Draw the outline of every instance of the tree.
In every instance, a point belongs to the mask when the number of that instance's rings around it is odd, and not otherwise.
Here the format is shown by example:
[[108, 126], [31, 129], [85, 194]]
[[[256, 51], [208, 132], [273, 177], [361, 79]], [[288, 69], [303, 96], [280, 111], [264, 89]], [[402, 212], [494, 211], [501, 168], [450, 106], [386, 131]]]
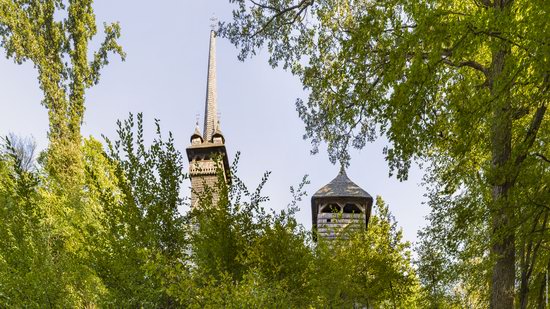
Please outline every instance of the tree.
[[186, 219], [179, 209], [184, 205], [180, 187], [187, 176], [183, 171], [183, 156], [176, 148], [171, 132], [166, 139], [161, 133], [159, 121], [155, 121], [156, 135], [151, 144], [147, 145], [144, 139], [143, 117], [141, 113], [134, 117], [131, 113], [128, 119], [118, 122], [118, 138], [114, 141], [106, 139], [106, 150], [98, 141], [91, 139], [85, 141], [84, 147], [86, 178], [86, 188], [90, 195], [87, 206], [98, 209], [101, 227], [91, 239], [94, 249], [92, 253], [97, 273], [109, 292], [101, 301], [102, 305], [120, 307], [174, 307], [175, 301], [168, 291], [178, 282], [177, 277], [172, 278], [167, 275], [180, 270], [179, 277], [185, 277], [185, 270], [179, 267], [187, 258], [186, 249], [188, 248], [184, 224]]
[[548, 248], [550, 244], [550, 225], [549, 221], [550, 211], [548, 207], [549, 195], [548, 185], [550, 181], [549, 164], [535, 154], [526, 159], [529, 163], [529, 170], [524, 171], [517, 181], [519, 189], [514, 196], [514, 202], [520, 210], [518, 220], [521, 224], [518, 231], [517, 250], [518, 282], [518, 300], [519, 308], [527, 308], [536, 304], [538, 308], [546, 306], [541, 298], [546, 291], [542, 292], [545, 282], [544, 278], [549, 264]]
[[[105, 291], [102, 283], [97, 276], [88, 257], [93, 248], [88, 240], [97, 231], [96, 208], [71, 204], [65, 196], [56, 194], [60, 190], [51, 190], [57, 184], [39, 168], [27, 170], [23, 159], [29, 155], [21, 155], [20, 148], [16, 148], [8, 137], [0, 155], [0, 219], [3, 223], [0, 228], [0, 307], [83, 307], [95, 304]], [[81, 200], [88, 200], [89, 196], [84, 192]]]
[[23, 138], [16, 135], [11, 132], [5, 140], [6, 146], [5, 151], [15, 158], [16, 162], [18, 166], [22, 171], [29, 172], [34, 169], [36, 152], [36, 145], [35, 141], [31, 138]]
[[324, 301], [317, 306], [324, 307], [351, 307], [358, 304], [374, 308], [415, 308], [420, 306], [419, 299], [420, 286], [416, 272], [412, 266], [410, 243], [402, 239], [402, 232], [382, 198], [378, 196], [367, 230], [345, 232], [341, 234], [341, 238], [334, 241], [320, 239], [316, 251], [317, 256], [316, 267], [312, 280], [317, 280], [318, 296]]
[[513, 308], [516, 254], [517, 213], [512, 195], [523, 172], [531, 168], [525, 158], [536, 152], [547, 158], [544, 142], [548, 135], [549, 64], [548, 5], [540, 1], [485, 0], [464, 2], [431, 0], [419, 1], [394, 0], [390, 1], [302, 0], [259, 1], [231, 0], [237, 5], [232, 22], [221, 25], [221, 35], [227, 37], [241, 49], [240, 59], [255, 54], [260, 46], [267, 45], [270, 55], [269, 62], [274, 66], [281, 64], [299, 77], [309, 96], [307, 101], [297, 100], [297, 109], [306, 126], [306, 136], [312, 139], [315, 151], [321, 141], [327, 141], [331, 160], [349, 160], [348, 147], [362, 148], [368, 142], [383, 134], [392, 144], [384, 150], [391, 170], [403, 181], [413, 160], [426, 159], [434, 166], [436, 179], [445, 183], [445, 191], [451, 195], [463, 188], [472, 189], [471, 175], [480, 175], [475, 184], [491, 192], [486, 206], [488, 242], [487, 247], [492, 256], [490, 308]]
[[199, 205], [185, 214], [179, 212], [185, 201], [181, 197], [181, 186], [186, 177], [183, 171], [183, 156], [176, 148], [171, 134], [164, 140], [157, 120], [157, 135], [149, 146], [144, 141], [143, 116], [139, 114], [118, 122], [118, 138], [103, 145], [93, 138], [85, 139], [82, 147], [84, 174], [82, 195], [77, 205], [64, 194], [57, 179], [44, 172], [42, 164], [29, 171], [22, 168], [21, 154], [7, 141], [0, 155], [0, 260], [0, 307], [130, 307], [197, 308], [225, 306], [230, 308], [263, 307], [353, 306], [359, 304], [382, 307], [415, 307], [418, 295], [418, 284], [415, 272], [411, 265], [410, 244], [402, 240], [402, 235], [386, 205], [379, 198], [368, 231], [349, 234], [333, 243], [312, 244], [312, 235], [294, 219], [298, 204], [305, 195], [304, 187], [308, 182], [306, 176], [296, 189], [291, 187], [292, 200], [285, 210], [278, 212], [265, 210], [264, 203], [269, 199], [261, 194], [270, 173], [265, 173], [256, 189], [252, 191], [237, 177], [236, 162], [232, 166], [232, 180], [230, 184], [225, 183], [222, 169], [218, 170], [220, 180], [215, 188], [206, 187], [199, 197]]
[[[14, 172], [4, 174], [0, 206], [6, 222], [13, 220], [13, 224], [3, 225], [3, 234], [7, 235], [2, 244], [2, 258], [9, 275], [4, 282], [9, 289], [2, 302], [5, 306], [30, 307], [58, 306], [63, 307], [83, 307], [97, 304], [107, 291], [97, 274], [92, 256], [96, 249], [91, 241], [97, 232], [102, 230], [100, 209], [85, 188], [85, 178], [80, 129], [83, 120], [86, 89], [98, 83], [101, 68], [108, 63], [108, 52], [118, 53], [124, 60], [124, 53], [116, 41], [120, 35], [120, 28], [118, 24], [105, 25], [105, 39], [89, 61], [89, 44], [97, 32], [91, 0], [64, 1], [60, 0], [38, 1], [0, 0], [0, 45], [5, 51], [7, 57], [20, 64], [26, 61], [32, 62], [38, 74], [38, 82], [44, 95], [42, 103], [48, 110], [50, 144], [46, 154], [41, 155], [40, 160], [46, 169], [28, 170], [33, 156], [22, 156], [20, 143], [12, 144], [13, 164], [7, 159], [7, 166], [13, 166]], [[18, 180], [10, 183], [10, 177]]]
[[0, 45], [5, 51], [7, 57], [20, 64], [26, 61], [32, 62], [38, 74], [38, 82], [44, 94], [42, 104], [48, 109], [49, 121], [49, 150], [39, 158], [45, 169], [29, 169], [33, 157], [22, 155], [22, 143], [8, 144], [9, 155], [7, 160], [3, 158], [4, 171], [1, 186], [0, 211], [5, 222], [11, 222], [2, 227], [3, 240], [1, 258], [3, 265], [2, 285], [7, 288], [1, 303], [5, 306], [28, 307], [83, 307], [95, 305], [107, 292], [103, 283], [97, 274], [92, 256], [97, 249], [91, 241], [96, 234], [102, 230], [100, 208], [86, 189], [80, 130], [84, 113], [85, 90], [99, 82], [101, 68], [108, 63], [108, 52], [118, 53], [124, 60], [124, 53], [116, 41], [120, 35], [120, 28], [118, 24], [105, 25], [105, 39], [89, 61], [89, 44], [97, 32], [91, 0], [64, 1], [60, 0], [38, 1], [0, 0]]
[[42, 104], [48, 109], [50, 149], [47, 161], [48, 171], [68, 184], [81, 184], [83, 174], [80, 150], [81, 140], [80, 128], [82, 123], [85, 109], [84, 104], [86, 90], [99, 82], [101, 68], [108, 64], [108, 52], [119, 54], [124, 59], [125, 55], [117, 41], [120, 35], [120, 26], [116, 23], [105, 26], [105, 39], [89, 61], [89, 44], [96, 34], [97, 29], [91, 0], [64, 1], [60, 0], [37, 1], [19, 0], [1, 0], [0, 5], [0, 46], [5, 49], [7, 57], [19, 64], [30, 60], [37, 70], [39, 85], [44, 94]]
[[427, 218], [431, 224], [419, 231], [419, 243], [416, 249], [418, 258], [416, 262], [420, 279], [422, 283], [426, 307], [433, 308], [485, 308], [489, 307], [488, 298], [489, 287], [488, 280], [491, 260], [487, 258], [488, 239], [487, 234], [487, 223], [484, 219], [487, 215], [487, 211], [482, 201], [472, 198], [476, 195], [468, 191], [452, 198], [435, 190], [429, 194], [429, 201], [432, 211]]
[[[13, 136], [5, 139], [2, 151], [0, 153], [0, 218], [2, 222], [0, 229], [0, 291], [0, 305], [5, 307], [14, 306], [20, 306], [24, 304], [36, 306], [45, 303], [45, 299], [51, 298], [57, 289], [55, 279], [51, 281], [51, 288], [47, 291], [42, 290], [39, 294], [40, 280], [46, 279], [42, 275], [51, 275], [52, 269], [48, 265], [49, 256], [46, 244], [46, 238], [39, 224], [42, 212], [36, 211], [37, 198], [38, 175], [24, 169], [24, 156], [18, 151], [22, 148], [17, 148], [12, 145]], [[29, 298], [24, 296], [30, 294]], [[39, 252], [43, 254], [41, 258]]]
[[189, 212], [190, 257], [188, 262], [190, 266], [190, 276], [184, 287], [180, 288], [177, 293], [180, 302], [192, 308], [222, 306], [231, 308], [280, 306], [285, 307], [304, 307], [311, 303], [314, 294], [311, 285], [312, 267], [314, 257], [308, 243], [309, 235], [296, 221], [294, 215], [297, 210], [296, 204], [304, 195], [303, 188], [307, 181], [306, 177], [296, 190], [291, 187], [294, 199], [283, 212], [266, 211], [263, 204], [269, 199], [262, 195], [262, 188], [266, 183], [270, 173], [265, 173], [256, 189], [250, 190], [237, 175], [238, 154], [231, 168], [231, 183], [225, 183], [222, 168], [218, 168], [218, 181], [215, 187], [205, 186], [205, 190], [198, 195], [198, 205]]
[[[265, 174], [256, 190], [250, 192], [237, 176], [235, 163], [232, 169], [232, 182], [228, 186], [223, 180], [222, 170], [218, 170], [220, 179], [216, 188], [208, 188], [199, 195], [199, 206], [191, 211], [189, 234], [191, 249], [189, 264], [190, 276], [178, 290], [180, 304], [190, 307], [298, 307], [352, 307], [360, 304], [372, 307], [400, 307], [415, 308], [419, 303], [419, 286], [415, 271], [412, 267], [409, 243], [402, 240], [402, 233], [384, 202], [379, 197], [367, 231], [352, 231], [331, 242], [320, 239], [317, 244], [312, 243], [312, 235], [296, 222], [294, 215], [297, 210], [297, 203], [306, 193], [302, 190], [307, 182], [305, 177], [297, 189], [290, 188], [294, 199], [284, 211], [278, 213], [265, 211], [262, 205], [267, 199], [260, 194], [269, 174]], [[219, 197], [216, 201], [211, 200], [213, 196]]]

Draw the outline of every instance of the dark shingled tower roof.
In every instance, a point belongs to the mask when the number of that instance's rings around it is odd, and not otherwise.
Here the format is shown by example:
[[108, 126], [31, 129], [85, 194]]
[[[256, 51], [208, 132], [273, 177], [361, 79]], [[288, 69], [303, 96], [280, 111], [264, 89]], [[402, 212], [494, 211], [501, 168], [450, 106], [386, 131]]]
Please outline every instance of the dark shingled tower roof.
[[368, 198], [372, 199], [372, 196], [348, 178], [344, 168], [342, 167], [339, 174], [329, 183], [317, 191], [311, 198], [332, 197], [349, 197]]
[[347, 200], [351, 202], [358, 202], [366, 206], [365, 213], [366, 211], [365, 227], [368, 227], [373, 201], [372, 196], [348, 178], [343, 165], [338, 175], [330, 182], [317, 191], [311, 198], [312, 222], [314, 230], [317, 226], [317, 221], [319, 204], [333, 200]]

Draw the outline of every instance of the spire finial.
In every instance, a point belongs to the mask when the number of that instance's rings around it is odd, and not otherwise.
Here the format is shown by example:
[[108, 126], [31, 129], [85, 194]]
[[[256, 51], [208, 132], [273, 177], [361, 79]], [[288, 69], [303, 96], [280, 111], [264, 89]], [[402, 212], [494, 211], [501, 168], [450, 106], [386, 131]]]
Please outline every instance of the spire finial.
[[340, 170], [339, 174], [341, 174], [346, 175], [346, 170], [345, 165], [344, 163], [340, 163]]
[[193, 145], [200, 144], [204, 141], [199, 128], [199, 114], [197, 114], [196, 117], [196, 125], [194, 131], [194, 132], [191, 137], [191, 144]]
[[212, 14], [212, 18], [211, 16], [210, 21], [211, 22], [210, 25], [211, 31], [215, 32], [216, 29], [218, 24], [218, 18], [214, 15], [216, 14]]

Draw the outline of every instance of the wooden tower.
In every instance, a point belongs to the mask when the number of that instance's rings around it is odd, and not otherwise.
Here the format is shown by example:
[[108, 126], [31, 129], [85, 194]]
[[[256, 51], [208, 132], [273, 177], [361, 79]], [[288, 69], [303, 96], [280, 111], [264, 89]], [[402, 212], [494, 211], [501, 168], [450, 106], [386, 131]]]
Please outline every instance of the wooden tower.
[[[223, 176], [223, 181], [230, 182], [230, 168], [225, 143], [225, 139], [221, 131], [217, 113], [217, 96], [216, 73], [216, 35], [213, 29], [210, 33], [210, 38], [206, 95], [204, 119], [204, 128], [202, 134], [199, 129], [197, 120], [196, 128], [190, 139], [191, 144], [186, 150], [189, 162], [189, 173], [191, 181], [192, 194], [191, 195], [191, 206], [194, 207], [198, 203], [197, 195], [201, 193], [206, 186], [213, 189], [217, 187], [218, 179], [217, 168], [221, 168]], [[214, 191], [214, 202], [218, 199]], [[218, 161], [219, 167], [215, 166]]]
[[337, 238], [339, 234], [346, 230], [367, 228], [371, 212], [373, 202], [373, 198], [365, 191], [349, 179], [343, 167], [342, 167], [339, 174], [329, 183], [317, 191], [311, 198], [312, 220], [313, 229], [318, 237], [329, 239], [333, 239]]

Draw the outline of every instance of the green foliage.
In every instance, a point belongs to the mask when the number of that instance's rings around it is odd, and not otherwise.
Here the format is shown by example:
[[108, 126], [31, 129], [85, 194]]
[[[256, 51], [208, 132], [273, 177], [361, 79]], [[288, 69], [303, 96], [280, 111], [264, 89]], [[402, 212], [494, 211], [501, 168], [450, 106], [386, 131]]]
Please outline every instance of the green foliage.
[[103, 286], [91, 267], [89, 257], [90, 245], [86, 240], [96, 229], [93, 209], [83, 208], [82, 204], [76, 205], [64, 195], [57, 195], [58, 189], [54, 183], [39, 171], [28, 171], [23, 169], [19, 157], [13, 148], [11, 142], [6, 140], [6, 149], [0, 156], [1, 173], [0, 182], [0, 212], [2, 223], [0, 245], [0, 305], [10, 307], [42, 307], [55, 305], [65, 307], [86, 306], [97, 302], [98, 298], [104, 291]]
[[107, 154], [102, 144], [93, 139], [87, 139], [82, 147], [85, 181], [76, 200], [70, 193], [74, 186], [65, 187], [40, 169], [28, 171], [22, 169], [20, 157], [8, 139], [1, 159], [0, 213], [2, 221], [0, 247], [0, 306], [31, 307], [58, 306], [63, 307], [83, 307], [88, 305], [166, 307], [173, 303], [167, 292], [172, 282], [165, 282], [164, 274], [179, 266], [185, 258], [184, 247], [183, 216], [179, 214], [178, 207], [182, 205], [180, 187], [184, 178], [181, 155], [175, 148], [171, 137], [164, 141], [157, 126], [158, 137], [148, 149], [144, 144], [141, 115], [138, 115], [137, 141], [133, 136], [133, 117], [119, 125], [120, 138]]
[[419, 304], [419, 293], [420, 287], [416, 273], [411, 264], [410, 243], [402, 240], [402, 233], [381, 197], [377, 197], [375, 208], [367, 231], [351, 233], [344, 238], [333, 241], [320, 240], [316, 249], [317, 259], [315, 272], [319, 280], [318, 284], [320, 291], [319, 296], [322, 306], [343, 307], [350, 307], [356, 304], [361, 304], [376, 308], [416, 308]]
[[[124, 59], [125, 55], [117, 41], [120, 35], [120, 26], [116, 23], [105, 25], [105, 37], [98, 50], [92, 53], [89, 50], [89, 43], [95, 37], [97, 30], [92, 0], [67, 1], [59, 0], [38, 1], [2, 0], [0, 4], [0, 46], [5, 49], [7, 57], [20, 64], [26, 61], [32, 62], [37, 71], [39, 85], [44, 94], [42, 103], [48, 110], [50, 128], [49, 132], [50, 146], [47, 164], [48, 171], [71, 184], [80, 184], [83, 169], [82, 168], [80, 149], [81, 143], [80, 127], [82, 123], [85, 109], [85, 90], [98, 83], [101, 69], [108, 64], [108, 52], [119, 54]], [[88, 60], [90, 54], [93, 59]]]
[[102, 209], [102, 233], [96, 236], [97, 249], [94, 253], [95, 262], [98, 266], [98, 275], [103, 281], [109, 291], [109, 296], [101, 300], [104, 305], [120, 307], [170, 307], [173, 301], [168, 292], [170, 282], [165, 282], [165, 273], [178, 268], [181, 261], [185, 259], [185, 246], [184, 219], [178, 208], [184, 204], [180, 194], [181, 185], [186, 176], [183, 172], [183, 157], [175, 147], [171, 133], [166, 141], [162, 137], [158, 120], [156, 124], [156, 137], [150, 146], [146, 146], [143, 137], [143, 125], [142, 114], [137, 114], [137, 128], [133, 114], [123, 122], [118, 121], [118, 131], [119, 139], [114, 142], [106, 139], [108, 151], [104, 152], [101, 143], [91, 140], [86, 143], [85, 149], [87, 184]]
[[379, 198], [368, 231], [349, 235], [334, 242], [312, 243], [312, 235], [297, 223], [294, 216], [305, 194], [306, 176], [297, 188], [291, 188], [293, 199], [284, 211], [277, 212], [265, 210], [263, 204], [269, 199], [261, 193], [270, 173], [266, 173], [255, 190], [250, 191], [237, 176], [237, 159], [233, 165], [231, 183], [226, 184], [220, 168], [218, 185], [199, 194], [199, 205], [185, 214], [179, 212], [184, 203], [181, 197], [181, 185], [185, 178], [182, 155], [175, 147], [171, 136], [164, 140], [157, 120], [157, 136], [149, 146], [145, 145], [142, 114], [119, 123], [118, 139], [113, 142], [106, 140], [107, 148], [92, 138], [86, 139], [82, 148], [85, 179], [79, 200], [70, 198], [56, 179], [44, 174], [42, 166], [30, 171], [22, 169], [20, 157], [8, 141], [0, 161], [0, 237], [0, 306], [31, 307], [57, 306], [66, 307], [102, 306], [111, 307], [186, 307], [193, 308], [216, 307], [296, 307], [351, 306], [362, 304], [377, 307], [415, 307], [418, 303], [418, 280], [412, 267], [408, 242], [403, 242], [401, 233], [383, 201]]
[[[291, 189], [296, 200], [290, 203], [287, 209], [279, 213], [265, 212], [260, 203], [266, 199], [261, 196], [261, 190], [267, 179], [268, 173], [265, 174], [258, 188], [251, 193], [236, 176], [235, 169], [230, 187], [220, 181], [216, 190], [219, 194], [218, 203], [210, 203], [213, 195], [209, 189], [200, 196], [200, 206], [191, 212], [193, 226], [190, 230], [191, 236], [190, 278], [186, 286], [189, 294], [180, 293], [180, 299], [186, 300], [189, 307], [310, 307], [348, 307], [361, 304], [377, 307], [415, 307], [418, 303], [419, 283], [411, 263], [409, 243], [403, 241], [401, 233], [382, 200], [377, 199], [377, 211], [372, 217], [368, 231], [349, 234], [331, 243], [321, 239], [317, 245], [311, 242], [311, 236], [295, 221], [296, 204], [304, 195], [303, 189], [306, 177], [297, 189]], [[220, 170], [220, 180], [224, 177]]]
[[519, 117], [524, 120], [533, 115], [538, 103], [548, 100], [545, 78], [548, 66], [547, 25], [544, 13], [548, 9], [542, 1], [513, 1], [510, 8], [501, 14], [479, 2], [445, 1], [388, 1], [382, 2], [334, 0], [310, 1], [255, 1], [248, 6], [245, 0], [231, 0], [237, 5], [232, 22], [222, 24], [220, 32], [241, 49], [241, 59], [254, 55], [260, 46], [267, 44], [271, 65], [282, 65], [300, 77], [305, 89], [310, 92], [307, 103], [298, 99], [297, 108], [306, 125], [307, 135], [316, 147], [322, 141], [327, 141], [332, 160], [347, 160], [347, 146], [362, 148], [366, 142], [379, 135], [385, 135], [393, 144], [387, 153], [388, 161], [400, 178], [405, 177], [411, 158], [424, 156], [434, 152], [434, 146], [445, 145], [455, 152], [465, 153], [490, 144], [475, 145], [491, 127], [479, 119], [488, 119], [491, 112], [487, 105], [490, 95], [485, 86], [486, 71], [490, 66], [492, 46], [508, 42], [513, 45], [510, 65], [517, 69], [516, 75], [505, 77], [515, 79], [512, 91]]
[[[279, 213], [267, 212], [261, 204], [269, 198], [262, 196], [261, 191], [267, 180], [270, 173], [265, 173], [259, 185], [254, 191], [250, 191], [236, 175], [237, 156], [233, 167], [231, 184], [226, 184], [220, 168], [218, 185], [214, 188], [208, 188], [199, 195], [199, 204], [189, 213], [191, 225], [189, 229], [191, 254], [189, 262], [191, 274], [185, 294], [180, 291], [180, 299], [190, 307], [216, 307], [220, 306], [235, 307], [263, 307], [267, 306], [300, 307], [306, 306], [309, 292], [308, 273], [313, 257], [306, 241], [308, 237], [303, 228], [296, 223], [294, 215], [297, 209], [292, 202], [287, 209]], [[306, 181], [305, 177], [302, 185], [294, 192], [297, 199], [302, 197], [301, 191]], [[215, 195], [217, 200], [211, 201]]]
[[[0, 226], [0, 250], [1, 254], [0, 261], [0, 301], [4, 306], [9, 305], [15, 306], [25, 301], [30, 305], [37, 306], [41, 301], [40, 293], [47, 299], [51, 290], [38, 292], [40, 288], [40, 280], [46, 279], [37, 270], [48, 269], [47, 252], [43, 250], [45, 246], [45, 236], [37, 228], [43, 215], [36, 211], [36, 197], [37, 175], [25, 172], [21, 169], [20, 162], [10, 140], [6, 139], [6, 148], [0, 156], [0, 211], [2, 222]], [[27, 298], [26, 294], [35, 295], [37, 298]], [[43, 257], [39, 257], [39, 252], [44, 253]]]
[[[252, 55], [262, 46], [268, 46], [270, 65], [281, 65], [299, 77], [308, 95], [307, 100], [297, 99], [296, 108], [306, 127], [306, 137], [311, 139], [315, 152], [321, 142], [327, 142], [331, 161], [349, 161], [348, 147], [363, 148], [366, 143], [383, 135], [391, 144], [384, 150], [391, 172], [404, 181], [413, 161], [427, 163], [429, 167], [426, 182], [430, 185], [431, 225], [424, 233], [426, 241], [440, 247], [442, 256], [449, 256], [447, 262], [458, 267], [443, 271], [452, 274], [472, 291], [492, 290], [490, 294], [479, 296], [496, 308], [511, 308], [513, 304], [516, 269], [524, 268], [515, 256], [541, 254], [535, 249], [538, 240], [530, 245], [521, 239], [532, 239], [533, 227], [541, 225], [549, 203], [548, 190], [539, 180], [548, 178], [548, 149], [549, 125], [547, 109], [550, 95], [548, 2], [542, 1], [449, 1], [431, 0], [419, 1], [397, 0], [386, 1], [308, 0], [230, 0], [235, 6], [232, 21], [221, 24], [220, 33], [241, 49], [240, 60]], [[546, 232], [535, 232], [538, 239], [549, 239]], [[520, 287], [516, 296], [520, 299], [524, 293]], [[427, 251], [426, 256], [438, 257]]]
[[[181, 185], [187, 176], [183, 172], [184, 157], [176, 148], [171, 134], [165, 139], [156, 120], [156, 137], [150, 145], [145, 145], [142, 114], [118, 123], [118, 139], [112, 142], [106, 138], [105, 146], [93, 138], [81, 140], [80, 129], [84, 113], [85, 90], [98, 83], [102, 67], [108, 64], [108, 53], [124, 54], [117, 42], [121, 32], [118, 24], [105, 25], [105, 39], [96, 52], [89, 52], [89, 44], [97, 32], [91, 0], [64, 1], [60, 0], [37, 1], [0, 0], [0, 45], [16, 63], [31, 61], [37, 70], [39, 84], [44, 94], [43, 104], [48, 110], [50, 125], [48, 150], [41, 155], [40, 164], [34, 164], [32, 153], [12, 139], [6, 139], [0, 158], [0, 307], [160, 307], [164, 308], [245, 307], [414, 307], [419, 305], [418, 279], [412, 267], [409, 248], [383, 200], [377, 199], [378, 211], [372, 216], [369, 230], [346, 236], [331, 243], [313, 243], [311, 234], [296, 222], [297, 203], [304, 197], [305, 177], [297, 189], [290, 188], [294, 199], [285, 210], [278, 212], [264, 210], [263, 204], [268, 200], [261, 192], [268, 178], [267, 172], [255, 190], [251, 192], [237, 176], [235, 162], [230, 183], [226, 183], [220, 169], [218, 185], [201, 193], [198, 206], [185, 214], [180, 212], [185, 203], [181, 195]], [[312, 40], [303, 40], [299, 48], [306, 48]], [[281, 49], [278, 56], [292, 55]], [[292, 25], [288, 24], [285, 31], [291, 31]]]

